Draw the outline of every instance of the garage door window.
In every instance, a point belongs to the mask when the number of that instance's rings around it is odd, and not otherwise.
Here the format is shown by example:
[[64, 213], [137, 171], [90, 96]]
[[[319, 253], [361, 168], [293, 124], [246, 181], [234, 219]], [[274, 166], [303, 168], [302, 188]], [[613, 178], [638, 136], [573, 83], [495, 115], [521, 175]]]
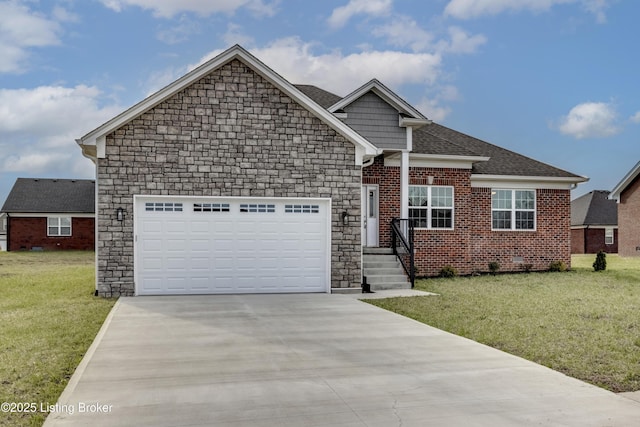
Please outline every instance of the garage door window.
[[285, 205], [285, 213], [319, 213], [319, 205]]
[[153, 211], [158, 212], [183, 212], [183, 203], [177, 203], [155, 202], [150, 202], [145, 204], [145, 210], [149, 212]]
[[275, 213], [275, 204], [240, 204], [240, 213]]
[[230, 212], [230, 205], [226, 203], [203, 203], [199, 204], [195, 203], [193, 208], [194, 212]]

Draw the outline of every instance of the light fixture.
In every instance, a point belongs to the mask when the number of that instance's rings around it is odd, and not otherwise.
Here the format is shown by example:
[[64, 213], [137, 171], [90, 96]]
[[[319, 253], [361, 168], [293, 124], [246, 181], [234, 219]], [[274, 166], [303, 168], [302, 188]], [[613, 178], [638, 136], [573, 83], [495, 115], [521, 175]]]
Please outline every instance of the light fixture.
[[342, 219], [343, 225], [348, 225], [348, 215], [347, 211], [343, 211], [342, 214]]
[[121, 222], [122, 221], [124, 220], [124, 211], [122, 207], [118, 207], [116, 211], [116, 215], [117, 221]]

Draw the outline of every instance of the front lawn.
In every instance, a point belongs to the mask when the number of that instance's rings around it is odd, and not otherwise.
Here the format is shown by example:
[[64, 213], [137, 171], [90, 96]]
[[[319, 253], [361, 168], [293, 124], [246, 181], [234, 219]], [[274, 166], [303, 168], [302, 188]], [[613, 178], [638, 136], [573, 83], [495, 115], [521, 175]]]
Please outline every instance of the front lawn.
[[455, 334], [463, 336], [535, 362], [615, 392], [640, 391], [640, 258], [620, 258], [616, 255], [607, 255], [607, 271], [594, 273], [591, 266], [596, 255], [582, 255], [573, 257], [571, 273], [538, 273], [423, 280], [416, 282], [416, 288], [440, 294], [434, 297], [393, 298], [368, 302]]
[[[115, 301], [93, 296], [94, 288], [94, 252], [64, 252], [0, 252], [0, 402], [23, 402], [41, 404], [55, 404], [60, 394], [94, 338]], [[10, 413], [3, 410], [0, 414], [0, 425], [23, 426], [41, 425], [47, 414], [37, 411], [33, 413]]]

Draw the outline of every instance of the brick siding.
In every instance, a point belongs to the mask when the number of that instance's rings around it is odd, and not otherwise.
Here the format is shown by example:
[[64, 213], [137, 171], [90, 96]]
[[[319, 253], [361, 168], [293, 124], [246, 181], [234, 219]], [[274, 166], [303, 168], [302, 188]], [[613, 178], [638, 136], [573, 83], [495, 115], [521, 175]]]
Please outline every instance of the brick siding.
[[93, 218], [82, 218], [72, 217], [72, 236], [61, 237], [47, 236], [47, 218], [45, 217], [8, 217], [9, 225], [9, 233], [7, 237], [9, 247], [8, 251], [30, 250], [34, 247], [40, 247], [46, 250], [94, 250], [94, 245], [95, 223]]
[[640, 178], [636, 178], [621, 194], [620, 201], [618, 205], [618, 224], [619, 238], [618, 253], [622, 256], [640, 256], [640, 184]]
[[[454, 186], [454, 230], [433, 230], [419, 229], [415, 231], [416, 265], [419, 276], [436, 276], [444, 265], [454, 266], [462, 275], [488, 271], [489, 262], [497, 261], [500, 265], [500, 271], [521, 271], [529, 264], [532, 270], [547, 270], [552, 261], [562, 261], [570, 267], [570, 190], [537, 190], [537, 227], [536, 231], [492, 231], [491, 216], [491, 188], [471, 188], [471, 171], [462, 169], [432, 168], [413, 168], [409, 170], [410, 185], [426, 185], [432, 176], [433, 185]], [[363, 183], [379, 183], [380, 205], [380, 246], [389, 247], [391, 243], [390, 220], [400, 215], [400, 167], [384, 167], [383, 157], [379, 156], [372, 165], [363, 170]]]
[[[352, 144], [238, 60], [234, 60], [211, 73], [107, 136], [106, 158], [98, 160], [98, 199], [99, 231], [98, 292], [105, 296], [132, 295], [134, 291], [133, 244], [133, 195], [245, 196], [260, 197], [319, 197], [332, 199], [332, 214], [331, 287], [336, 288], [359, 287], [361, 262], [360, 211], [361, 168], [355, 165], [355, 148]], [[115, 210], [121, 206], [127, 213], [124, 223], [115, 220]], [[348, 225], [343, 225], [341, 215], [344, 210], [349, 213]]]
[[614, 228], [614, 244], [605, 244], [605, 228], [576, 228], [571, 230], [571, 245], [573, 254], [594, 254], [602, 250], [607, 253], [618, 253], [618, 230]]

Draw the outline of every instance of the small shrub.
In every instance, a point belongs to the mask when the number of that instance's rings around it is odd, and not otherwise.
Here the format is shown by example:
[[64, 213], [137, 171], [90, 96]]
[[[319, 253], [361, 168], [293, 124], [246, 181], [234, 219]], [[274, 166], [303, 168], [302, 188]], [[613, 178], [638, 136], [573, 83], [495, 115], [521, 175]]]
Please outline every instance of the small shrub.
[[458, 274], [457, 270], [453, 267], [448, 265], [443, 267], [440, 271], [439, 276], [445, 278], [452, 278], [457, 276]]
[[495, 275], [500, 268], [500, 264], [496, 261], [493, 261], [489, 263], [488, 266], [490, 273]]
[[602, 271], [606, 270], [606, 266], [607, 264], [606, 259], [606, 255], [603, 251], [599, 251], [596, 256], [596, 258], [593, 264], [594, 271]]
[[566, 264], [562, 261], [555, 261], [551, 263], [549, 267], [549, 271], [554, 272], [563, 272], [567, 270], [567, 268]]

